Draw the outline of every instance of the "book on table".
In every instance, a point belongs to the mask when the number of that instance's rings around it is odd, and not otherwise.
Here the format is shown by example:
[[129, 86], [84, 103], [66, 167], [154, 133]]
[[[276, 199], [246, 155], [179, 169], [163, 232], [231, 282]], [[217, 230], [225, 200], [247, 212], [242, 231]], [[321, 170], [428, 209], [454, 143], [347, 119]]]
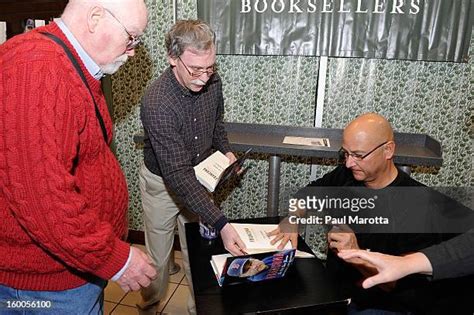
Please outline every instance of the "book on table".
[[330, 142], [328, 138], [321, 138], [303, 137], [285, 136], [283, 140], [284, 145], [285, 144], [289, 144], [306, 146], [325, 147], [330, 147]]
[[244, 243], [247, 255], [239, 256], [233, 256], [229, 253], [217, 255], [213, 255], [210, 262], [217, 280], [220, 286], [231, 284], [249, 282], [255, 282], [280, 278], [284, 277], [287, 271], [291, 266], [295, 258], [314, 258], [314, 255], [294, 249], [289, 241], [280, 251], [278, 248], [279, 243], [271, 244], [272, 237], [267, 234], [277, 228], [278, 224], [258, 224], [236, 223], [230, 223], [234, 228]]
[[284, 277], [294, 260], [296, 249], [285, 250], [248, 255], [238, 256], [233, 256], [230, 254], [213, 255], [210, 262], [217, 280], [219, 286], [242, 283], [265, 281]]
[[[271, 243], [273, 236], [269, 236], [268, 234], [277, 228], [279, 224], [259, 224], [237, 223], [230, 223], [234, 228], [240, 237], [244, 244], [246, 249], [245, 249], [248, 254], [253, 254], [274, 251], [278, 251], [279, 242], [272, 244]], [[297, 249], [295, 255], [298, 258], [314, 258], [315, 256], [311, 253], [304, 252]], [[291, 242], [287, 242], [283, 249], [283, 250], [287, 250], [292, 248]]]
[[229, 160], [222, 152], [218, 151], [215, 152], [200, 163], [194, 167], [195, 175], [198, 180], [208, 191], [213, 192], [221, 185], [232, 177], [237, 175], [247, 157], [251, 150], [249, 148], [242, 156], [232, 163]]

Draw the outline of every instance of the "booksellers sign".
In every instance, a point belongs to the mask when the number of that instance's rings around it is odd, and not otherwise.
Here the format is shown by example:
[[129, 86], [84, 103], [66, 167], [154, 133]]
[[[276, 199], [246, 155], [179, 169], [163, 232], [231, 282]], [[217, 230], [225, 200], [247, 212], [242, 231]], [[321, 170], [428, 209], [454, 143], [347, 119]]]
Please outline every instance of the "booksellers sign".
[[218, 54], [276, 55], [295, 55], [400, 59], [440, 61], [466, 62], [471, 37], [474, 5], [472, 0], [197, 0], [199, 18], [208, 21], [216, 32]]

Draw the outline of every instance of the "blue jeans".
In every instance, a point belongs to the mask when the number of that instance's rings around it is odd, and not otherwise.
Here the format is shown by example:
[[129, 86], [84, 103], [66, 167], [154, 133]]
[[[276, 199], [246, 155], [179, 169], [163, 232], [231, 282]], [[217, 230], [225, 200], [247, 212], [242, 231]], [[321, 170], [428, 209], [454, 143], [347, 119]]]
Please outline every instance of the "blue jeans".
[[66, 315], [70, 314], [74, 315], [79, 314], [83, 315], [90, 314], [103, 314], [104, 289], [107, 282], [104, 280], [99, 279], [89, 282], [77, 288], [60, 291], [39, 291], [19, 290], [6, 286], [0, 285], [0, 314], [5, 315], [23, 315], [27, 314], [42, 315]]

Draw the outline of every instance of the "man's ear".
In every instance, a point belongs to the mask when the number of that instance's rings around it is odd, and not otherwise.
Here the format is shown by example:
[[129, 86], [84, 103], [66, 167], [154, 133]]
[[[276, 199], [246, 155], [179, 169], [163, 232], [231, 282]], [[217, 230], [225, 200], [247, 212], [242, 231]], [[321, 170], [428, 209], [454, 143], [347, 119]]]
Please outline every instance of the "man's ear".
[[385, 156], [387, 160], [392, 159], [394, 155], [395, 151], [396, 145], [394, 141], [390, 141], [385, 145], [384, 152]]
[[103, 8], [99, 6], [94, 6], [89, 10], [87, 18], [88, 30], [92, 33], [96, 32], [97, 28], [99, 27], [99, 23], [106, 13], [104, 9], [105, 8]]
[[174, 58], [169, 55], [168, 56], [168, 61], [171, 66], [174, 67], [177, 65], [178, 59], [179, 58]]

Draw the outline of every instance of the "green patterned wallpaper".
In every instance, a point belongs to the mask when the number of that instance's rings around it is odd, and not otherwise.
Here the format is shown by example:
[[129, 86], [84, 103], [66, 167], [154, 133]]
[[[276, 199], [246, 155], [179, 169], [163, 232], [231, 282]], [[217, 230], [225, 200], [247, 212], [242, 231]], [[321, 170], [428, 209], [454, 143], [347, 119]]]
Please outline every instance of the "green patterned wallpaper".
[[[414, 176], [428, 185], [469, 186], [473, 183], [472, 137], [473, 129], [473, 63], [463, 64], [335, 58], [329, 58], [323, 121], [323, 127], [341, 128], [358, 114], [369, 111], [375, 111], [387, 116], [397, 131], [427, 133], [440, 141], [443, 147], [444, 165], [438, 170], [418, 169]], [[218, 56], [219, 71], [224, 81], [225, 121], [278, 124], [300, 126], [313, 126], [314, 120], [319, 57], [292, 57]], [[140, 99], [146, 88], [167, 66], [163, 36], [173, 22], [172, 0], [147, 0], [149, 11], [149, 24], [144, 39], [144, 45], [138, 50], [137, 55], [114, 76], [112, 82], [117, 155], [127, 176], [130, 194], [129, 227], [136, 230], [142, 230], [141, 206], [138, 185], [138, 171], [142, 158], [142, 151], [133, 143], [133, 136], [141, 132], [141, 126], [138, 115]], [[237, 188], [228, 195], [222, 206], [226, 214], [231, 218], [265, 216], [266, 207], [267, 167], [266, 156], [259, 156], [254, 160], [248, 161], [249, 170]], [[284, 208], [290, 195], [308, 182], [310, 174], [309, 161], [292, 157], [284, 157], [282, 165], [280, 207]], [[178, 0], [178, 18], [192, 18], [196, 16], [195, 1]], [[324, 251], [324, 245], [317, 231], [308, 231], [306, 237], [314, 248]], [[320, 176], [331, 167], [319, 166], [316, 172]], [[471, 39], [471, 56], [473, 51], [473, 40]]]

